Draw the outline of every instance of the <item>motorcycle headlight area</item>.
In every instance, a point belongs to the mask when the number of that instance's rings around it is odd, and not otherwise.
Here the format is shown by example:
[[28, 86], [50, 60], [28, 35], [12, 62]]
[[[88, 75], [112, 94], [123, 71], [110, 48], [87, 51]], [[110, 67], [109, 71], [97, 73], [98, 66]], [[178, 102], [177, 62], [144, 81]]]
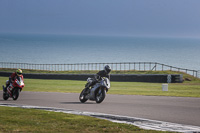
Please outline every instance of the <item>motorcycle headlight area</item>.
[[92, 78], [89, 77], [87, 80], [88, 83], [91, 83], [93, 81]]

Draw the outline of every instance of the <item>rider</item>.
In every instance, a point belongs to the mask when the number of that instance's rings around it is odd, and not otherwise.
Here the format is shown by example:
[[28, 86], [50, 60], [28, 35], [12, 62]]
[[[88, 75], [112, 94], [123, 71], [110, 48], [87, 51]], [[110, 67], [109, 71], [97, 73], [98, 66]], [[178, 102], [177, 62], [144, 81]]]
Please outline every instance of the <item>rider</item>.
[[15, 79], [19, 77], [21, 77], [23, 81], [22, 69], [21, 71], [21, 69], [17, 69], [15, 73], [14, 71], [9, 78], [10, 79], [6, 81], [6, 86], [5, 91], [6, 91], [8, 86], [11, 84], [12, 84], [12, 81], [13, 83]]
[[100, 71], [95, 75], [95, 79], [94, 77], [91, 82], [86, 86], [86, 92], [90, 87], [91, 86], [92, 86], [98, 82], [101, 78], [101, 77], [105, 77], [109, 78], [109, 74], [111, 71], [111, 69], [109, 65], [107, 65], [103, 68], [105, 69]]
[[109, 78], [109, 74], [111, 71], [111, 70], [110, 66], [107, 65], [103, 68], [105, 69], [100, 71], [95, 75], [95, 79], [99, 80], [101, 77], [105, 77]]

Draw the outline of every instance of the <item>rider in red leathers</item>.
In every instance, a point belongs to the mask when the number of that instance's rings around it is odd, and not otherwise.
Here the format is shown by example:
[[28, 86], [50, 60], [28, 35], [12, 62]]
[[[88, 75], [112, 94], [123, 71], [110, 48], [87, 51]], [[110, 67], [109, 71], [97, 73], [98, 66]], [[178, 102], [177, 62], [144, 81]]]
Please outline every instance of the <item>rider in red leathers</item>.
[[21, 69], [17, 69], [16, 72], [12, 73], [10, 77], [9, 76], [9, 80], [6, 81], [6, 84], [5, 91], [7, 91], [7, 87], [11, 84], [13, 83], [11, 82], [14, 82], [16, 78], [21, 77], [22, 81], [23, 79], [22, 70]]

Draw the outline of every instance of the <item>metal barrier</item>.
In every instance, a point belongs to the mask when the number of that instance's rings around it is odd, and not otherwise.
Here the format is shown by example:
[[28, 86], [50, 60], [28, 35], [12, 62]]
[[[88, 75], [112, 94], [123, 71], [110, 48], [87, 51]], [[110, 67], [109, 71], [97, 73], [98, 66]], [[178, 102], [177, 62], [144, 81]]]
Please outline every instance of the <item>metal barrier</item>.
[[199, 71], [195, 70], [188, 69], [176, 67], [155, 62], [128, 62], [110, 63], [84, 63], [66, 64], [40, 64], [24, 63], [20, 63], [4, 62], [0, 62], [0, 68], [4, 68], [17, 69], [17, 68], [33, 70], [37, 70], [56, 71], [75, 71], [94, 70], [101, 70], [103, 69], [105, 65], [110, 65], [111, 69], [117, 71], [130, 71], [134, 70], [141, 71], [164, 71], [168, 70], [173, 71], [184, 72], [188, 74], [192, 75], [195, 77], [199, 77]]
[[[183, 81], [183, 75], [181, 74], [171, 74], [173, 75], [165, 74], [112, 74], [110, 75], [110, 79], [111, 81], [128, 82], [143, 82], [160, 83], [182, 83]], [[29, 73], [25, 73], [23, 74], [24, 78], [35, 79], [51, 79], [68, 80], [78, 80], [87, 81], [85, 80], [89, 77], [93, 78], [94, 76], [94, 74], [46, 74], [40, 73], [36, 74], [32, 73], [32, 74]], [[13, 72], [0, 72], [0, 76], [9, 77], [12, 73]]]

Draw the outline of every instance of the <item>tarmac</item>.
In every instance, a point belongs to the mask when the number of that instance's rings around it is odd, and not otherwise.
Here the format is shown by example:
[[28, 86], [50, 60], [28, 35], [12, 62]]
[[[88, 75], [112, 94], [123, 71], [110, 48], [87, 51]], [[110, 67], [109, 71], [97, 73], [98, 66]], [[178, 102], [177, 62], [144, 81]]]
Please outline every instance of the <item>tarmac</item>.
[[[18, 101], [13, 101], [11, 98], [6, 101], [4, 101], [2, 97], [0, 99], [0, 106], [8, 106], [28, 108], [34, 108], [46, 110], [51, 111], [62, 112], [74, 114], [90, 116], [109, 120], [115, 122], [131, 124], [138, 126], [145, 129], [149, 129], [165, 131], [186, 132], [200, 132], [200, 98], [180, 97], [151, 96], [122, 95], [115, 95], [107, 94], [105, 100], [101, 104], [97, 104], [93, 101], [88, 101], [85, 103], [80, 103], [79, 98], [78, 100], [79, 94], [77, 93], [70, 93], [36, 92], [29, 92], [25, 91], [20, 94]], [[3, 92], [0, 90], [0, 95], [1, 97]]]

